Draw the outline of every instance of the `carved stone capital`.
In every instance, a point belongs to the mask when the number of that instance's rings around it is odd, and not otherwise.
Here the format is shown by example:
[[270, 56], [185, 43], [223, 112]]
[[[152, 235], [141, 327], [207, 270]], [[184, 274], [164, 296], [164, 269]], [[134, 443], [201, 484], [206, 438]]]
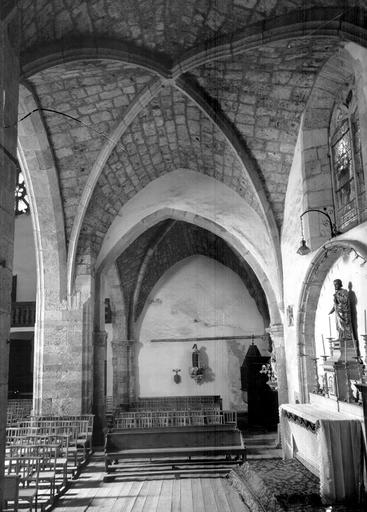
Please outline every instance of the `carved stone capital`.
[[280, 346], [284, 345], [284, 328], [283, 324], [279, 323], [280, 324], [274, 324], [267, 328], [266, 331], [271, 337], [273, 341], [275, 346]]
[[93, 336], [94, 342], [94, 346], [104, 347], [106, 346], [107, 338], [107, 332], [105, 331], [94, 331]]

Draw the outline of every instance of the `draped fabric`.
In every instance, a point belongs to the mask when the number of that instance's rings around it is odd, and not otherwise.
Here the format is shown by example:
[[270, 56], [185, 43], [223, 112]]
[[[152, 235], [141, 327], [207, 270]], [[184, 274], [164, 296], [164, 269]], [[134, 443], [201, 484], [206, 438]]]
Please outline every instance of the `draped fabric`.
[[359, 498], [360, 491], [362, 483], [362, 428], [359, 420], [328, 420], [322, 419], [320, 422], [320, 428], [318, 433], [319, 441], [320, 471], [320, 492], [323, 503], [348, 502], [356, 503]]
[[338, 412], [325, 410], [310, 404], [283, 404], [280, 408], [280, 421], [282, 441], [283, 459], [292, 458], [294, 454], [294, 445], [297, 444], [301, 455], [302, 451], [295, 429], [291, 427], [293, 423], [313, 431], [313, 437], [315, 441], [315, 458], [320, 479], [320, 495], [323, 502], [328, 504], [342, 502], [349, 502], [355, 504], [359, 502], [363, 477], [363, 455], [362, 428], [361, 421]]

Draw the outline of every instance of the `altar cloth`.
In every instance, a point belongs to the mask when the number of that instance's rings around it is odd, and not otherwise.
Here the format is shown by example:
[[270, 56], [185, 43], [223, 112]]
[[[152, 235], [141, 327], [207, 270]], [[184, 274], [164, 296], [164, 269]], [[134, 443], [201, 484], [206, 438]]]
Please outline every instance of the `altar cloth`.
[[[295, 457], [294, 447], [297, 443], [297, 428], [305, 429], [310, 433], [308, 438], [313, 446], [297, 447], [313, 452], [313, 461], [317, 468], [320, 479], [320, 495], [323, 503], [327, 504], [347, 502], [355, 504], [359, 503], [363, 478], [362, 449], [362, 428], [360, 420], [345, 415], [335, 411], [325, 410], [310, 404], [282, 404], [280, 408], [280, 416], [283, 456], [285, 459]], [[292, 424], [299, 425], [293, 429]], [[301, 442], [306, 438], [300, 436]]]

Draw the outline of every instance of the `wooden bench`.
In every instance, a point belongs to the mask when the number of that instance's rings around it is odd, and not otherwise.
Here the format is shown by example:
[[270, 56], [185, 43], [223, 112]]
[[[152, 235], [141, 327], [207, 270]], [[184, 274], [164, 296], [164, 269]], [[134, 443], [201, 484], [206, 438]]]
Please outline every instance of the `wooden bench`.
[[152, 411], [156, 410], [160, 411], [167, 410], [191, 410], [207, 408], [207, 409], [211, 408], [215, 410], [222, 410], [222, 398], [218, 395], [195, 395], [193, 396], [182, 396], [148, 397], [141, 397], [137, 399], [137, 401], [126, 404], [120, 404], [120, 410], [125, 411], [143, 411], [148, 410]]
[[234, 456], [244, 463], [246, 456], [246, 452], [241, 432], [233, 425], [210, 425], [200, 426], [193, 425], [182, 427], [171, 427], [121, 430], [113, 429], [105, 435], [105, 468], [107, 473], [114, 469], [113, 463], [117, 464], [120, 459], [140, 458], [144, 459], [204, 456], [215, 456], [222, 455], [226, 457]]
[[225, 411], [200, 409], [198, 410], [184, 410], [180, 411], [176, 410], [168, 411], [141, 411], [119, 412], [115, 417], [113, 423], [113, 428], [117, 429], [138, 428], [178, 426], [220, 424], [237, 424], [237, 415], [236, 411]]

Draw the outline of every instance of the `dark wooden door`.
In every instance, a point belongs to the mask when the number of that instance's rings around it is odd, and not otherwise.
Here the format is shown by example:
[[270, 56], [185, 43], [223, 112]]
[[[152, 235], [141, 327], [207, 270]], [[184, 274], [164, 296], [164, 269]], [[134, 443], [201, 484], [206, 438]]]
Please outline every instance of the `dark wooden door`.
[[9, 398], [24, 398], [32, 396], [33, 384], [33, 340], [25, 339], [11, 339], [10, 343], [9, 364], [9, 378], [8, 382]]
[[258, 425], [271, 430], [276, 429], [278, 421], [278, 399], [277, 392], [272, 390], [266, 383], [268, 379], [266, 374], [260, 373], [262, 366], [268, 363], [270, 359], [269, 357], [260, 357], [255, 361], [249, 361], [247, 368], [248, 370], [248, 423], [253, 426]]

